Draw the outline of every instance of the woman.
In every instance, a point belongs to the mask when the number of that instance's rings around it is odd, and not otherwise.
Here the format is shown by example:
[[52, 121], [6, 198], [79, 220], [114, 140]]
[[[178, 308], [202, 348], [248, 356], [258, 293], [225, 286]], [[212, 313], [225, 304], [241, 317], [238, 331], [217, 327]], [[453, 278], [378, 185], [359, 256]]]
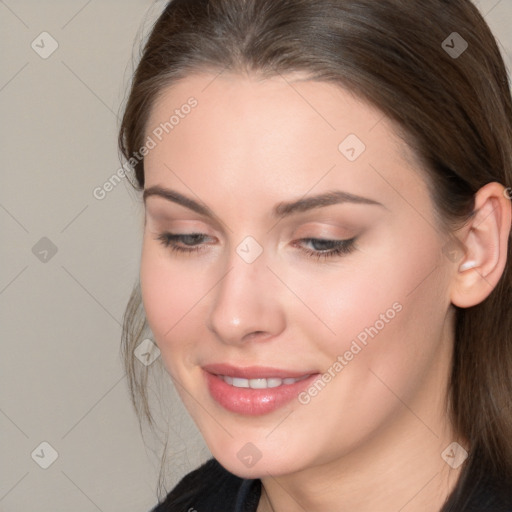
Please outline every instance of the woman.
[[135, 289], [125, 315], [123, 350], [134, 402], [140, 417], [152, 421], [145, 385], [147, 368], [133, 358], [148, 321], [163, 363], [214, 458], [185, 477], [154, 511], [439, 511], [512, 511], [512, 406], [511, 275], [510, 255], [512, 159], [512, 105], [507, 74], [496, 42], [475, 6], [469, 0], [176, 0], [169, 3], [151, 31], [132, 84], [120, 132], [120, 149], [132, 167], [146, 209], [139, 286]]

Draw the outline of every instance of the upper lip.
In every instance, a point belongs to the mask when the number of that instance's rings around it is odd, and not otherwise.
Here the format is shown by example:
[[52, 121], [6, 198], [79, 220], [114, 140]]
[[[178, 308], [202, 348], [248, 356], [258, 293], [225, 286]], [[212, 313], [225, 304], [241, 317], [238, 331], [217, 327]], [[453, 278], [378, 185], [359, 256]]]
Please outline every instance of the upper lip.
[[203, 370], [211, 374], [250, 379], [265, 378], [279, 378], [283, 379], [288, 378], [299, 378], [308, 375], [318, 373], [314, 371], [299, 371], [281, 369], [277, 368], [257, 366], [237, 367], [227, 364], [221, 363], [219, 364], [210, 364], [202, 366]]

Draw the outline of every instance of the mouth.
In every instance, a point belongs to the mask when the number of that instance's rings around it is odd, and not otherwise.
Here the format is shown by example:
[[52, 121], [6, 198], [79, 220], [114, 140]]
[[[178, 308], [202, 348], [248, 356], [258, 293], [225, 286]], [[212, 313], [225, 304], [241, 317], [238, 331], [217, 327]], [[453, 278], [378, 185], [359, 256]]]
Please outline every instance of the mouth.
[[260, 415], [273, 412], [291, 401], [303, 390], [313, 382], [320, 374], [315, 371], [295, 371], [265, 367], [246, 367], [242, 368], [224, 364], [202, 366], [207, 388], [211, 397], [227, 411], [244, 415]]

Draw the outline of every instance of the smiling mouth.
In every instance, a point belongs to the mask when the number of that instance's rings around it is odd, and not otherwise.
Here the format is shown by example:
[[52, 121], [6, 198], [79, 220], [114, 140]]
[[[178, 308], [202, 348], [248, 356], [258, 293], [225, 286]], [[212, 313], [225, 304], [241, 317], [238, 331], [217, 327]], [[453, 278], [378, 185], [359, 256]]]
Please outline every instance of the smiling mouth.
[[217, 375], [217, 377], [223, 380], [227, 384], [234, 387], [239, 388], [264, 389], [273, 388], [294, 384], [311, 376], [311, 373], [298, 378], [280, 378], [276, 377], [266, 378], [254, 378], [250, 379], [238, 377], [234, 377], [225, 375]]
[[214, 400], [225, 409], [233, 413], [249, 416], [265, 415], [274, 411], [294, 400], [303, 389], [309, 385], [318, 377], [319, 373], [309, 370], [291, 370], [272, 367], [253, 366], [249, 367], [239, 367], [228, 364], [210, 364], [202, 367], [206, 387]]

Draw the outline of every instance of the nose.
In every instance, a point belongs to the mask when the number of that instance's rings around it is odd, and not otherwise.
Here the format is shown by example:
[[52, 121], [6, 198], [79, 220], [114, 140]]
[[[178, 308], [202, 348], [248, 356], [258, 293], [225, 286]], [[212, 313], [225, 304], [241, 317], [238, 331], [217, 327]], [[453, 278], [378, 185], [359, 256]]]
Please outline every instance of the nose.
[[251, 263], [246, 263], [235, 253], [230, 260], [228, 270], [212, 292], [213, 299], [206, 326], [223, 342], [227, 344], [238, 345], [253, 339], [259, 339], [263, 340], [276, 336], [285, 329], [285, 313], [280, 299], [281, 295], [279, 287], [280, 283], [273, 273], [268, 269], [263, 255]]

